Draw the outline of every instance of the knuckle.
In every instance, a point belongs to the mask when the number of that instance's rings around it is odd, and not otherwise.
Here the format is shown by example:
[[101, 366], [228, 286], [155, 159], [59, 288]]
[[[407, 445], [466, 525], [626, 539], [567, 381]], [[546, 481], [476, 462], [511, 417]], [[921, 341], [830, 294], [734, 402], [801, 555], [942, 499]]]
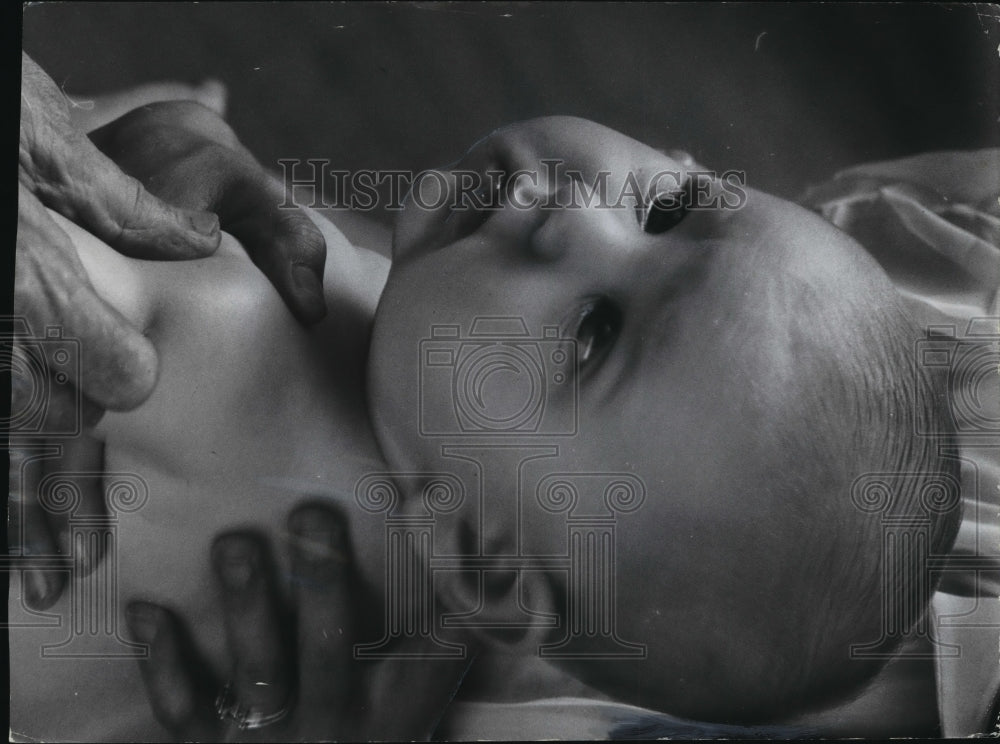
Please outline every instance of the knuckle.
[[142, 182], [132, 175], [123, 174], [114, 187], [116, 192], [110, 201], [118, 207], [109, 210], [108, 218], [111, 224], [110, 232], [110, 243], [129, 242], [150, 237], [162, 228], [157, 220], [155, 197], [148, 193]]
[[126, 175], [121, 180], [119, 186], [121, 201], [126, 207], [116, 222], [117, 233], [116, 238], [122, 237], [125, 232], [134, 228], [135, 224], [142, 221], [144, 187], [134, 176]]
[[[75, 182], [73, 166], [77, 152], [71, 133], [58, 132], [49, 127], [38, 125], [28, 137], [29, 141], [19, 149], [19, 166], [25, 177], [33, 185], [33, 189], [42, 201], [51, 206], [71, 207], [72, 201], [69, 197]], [[26, 137], [22, 129], [22, 141]]]

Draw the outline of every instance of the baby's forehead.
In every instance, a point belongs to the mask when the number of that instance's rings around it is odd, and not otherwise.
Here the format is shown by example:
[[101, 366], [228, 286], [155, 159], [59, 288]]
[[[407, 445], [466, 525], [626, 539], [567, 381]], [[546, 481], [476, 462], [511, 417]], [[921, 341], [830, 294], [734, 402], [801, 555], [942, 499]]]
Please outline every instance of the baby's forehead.
[[619, 379], [623, 394], [636, 397], [640, 404], [658, 409], [682, 391], [674, 390], [674, 382], [681, 378], [707, 399], [728, 399], [730, 415], [738, 415], [737, 407], [745, 398], [771, 401], [775, 406], [782, 398], [793, 399], [799, 377], [810, 374], [813, 366], [838, 354], [855, 353], [852, 316], [858, 310], [849, 294], [836, 291], [840, 281], [821, 281], [813, 276], [804, 276], [779, 257], [739, 241], [702, 247], [705, 254], [679, 267], [677, 285], [655, 295], [652, 309], [633, 320], [641, 326], [634, 353], [625, 355], [627, 373]]

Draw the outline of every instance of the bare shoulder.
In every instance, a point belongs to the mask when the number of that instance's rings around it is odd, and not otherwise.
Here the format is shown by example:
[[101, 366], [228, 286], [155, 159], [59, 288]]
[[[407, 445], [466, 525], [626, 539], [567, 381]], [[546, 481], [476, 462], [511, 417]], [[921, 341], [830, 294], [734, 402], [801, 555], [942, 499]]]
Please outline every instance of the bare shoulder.
[[[218, 250], [211, 256], [201, 259], [182, 261], [152, 261], [133, 259], [122, 255], [84, 229], [55, 213], [49, 212], [71, 238], [95, 291], [137, 327], [154, 332], [186, 317], [197, 317], [206, 332], [206, 320], [211, 318], [211, 325], [225, 332], [229, 324], [252, 325], [254, 317], [262, 313], [282, 323], [290, 322], [291, 316], [272, 284], [253, 263], [240, 243], [232, 236], [224, 233]], [[307, 212], [323, 234], [327, 247], [324, 287], [330, 313], [342, 327], [345, 318], [362, 323], [373, 314], [388, 272], [389, 262], [382, 252], [354, 246], [333, 223], [318, 213]], [[377, 240], [388, 240], [380, 232]]]
[[54, 211], [47, 210], [56, 223], [69, 237], [96, 293], [135, 325], [142, 328], [151, 308], [148, 295], [145, 289], [142, 273], [138, 266], [141, 262], [127, 258], [87, 231]]
[[164, 327], [164, 315], [171, 326], [173, 319], [191, 315], [203, 316], [221, 305], [229, 305], [235, 311], [245, 310], [248, 301], [262, 302], [267, 294], [266, 279], [254, 267], [238, 242], [231, 236], [224, 233], [218, 250], [211, 256], [200, 259], [180, 261], [156, 261], [135, 259], [123, 255], [81, 227], [55, 213], [49, 212], [70, 238], [86, 273], [96, 293], [143, 332], [161, 333]]

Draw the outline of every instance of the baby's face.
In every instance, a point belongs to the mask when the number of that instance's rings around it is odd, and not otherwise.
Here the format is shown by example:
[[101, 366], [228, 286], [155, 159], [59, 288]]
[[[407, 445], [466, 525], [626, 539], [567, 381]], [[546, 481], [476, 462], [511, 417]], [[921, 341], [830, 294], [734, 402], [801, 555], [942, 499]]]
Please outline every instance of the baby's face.
[[[694, 683], [690, 669], [709, 670], [747, 642], [732, 624], [763, 631], [764, 613], [744, 616], [739, 598], [751, 593], [764, 608], [776, 607], [791, 590], [781, 579], [802, 543], [788, 534], [793, 510], [768, 485], [770, 472], [787, 465], [766, 434], [778, 427], [787, 437], [807, 437], [814, 422], [803, 418], [790, 389], [810, 340], [791, 328], [798, 309], [784, 290], [838, 281], [848, 294], [864, 290], [870, 263], [855, 242], [812, 213], [749, 188], [739, 194], [716, 179], [701, 198], [716, 208], [690, 209], [679, 221], [657, 215], [644, 225], [642, 205], [627, 196], [618, 207], [572, 204], [573, 179], [591, 186], [604, 177], [611, 204], [633, 179], [642, 200], [656, 196], [644, 191], [657, 173], [663, 192], [688, 178], [690, 167], [604, 126], [561, 117], [535, 120], [501, 129], [475, 145], [444, 179], [425, 180], [424, 208], [410, 200], [396, 227], [392, 270], [377, 313], [370, 363], [370, 400], [379, 440], [393, 468], [408, 472], [455, 472], [456, 462], [441, 446], [501, 444], [477, 451], [487, 480], [506, 472], [511, 484], [487, 483], [483, 499], [503, 503], [467, 505], [464, 526], [438, 538], [452, 541], [442, 552], [516, 555], [567, 554], [567, 516], [538, 511], [535, 485], [547, 474], [631, 475], [644, 484], [645, 499], [635, 511], [616, 513], [617, 633], [624, 640], [647, 645], [648, 658], [635, 669], [618, 661], [626, 687], [642, 674], [645, 685], [671, 693]], [[453, 210], [433, 193], [442, 181], [458, 189], [456, 171], [506, 171], [503, 208], [492, 210]], [[553, 609], [565, 594], [565, 572], [524, 572], [520, 600], [531, 609]], [[528, 334], [475, 362], [477, 346], [520, 328]], [[499, 599], [518, 585], [501, 581], [483, 585]], [[555, 448], [523, 466], [535, 445]], [[561, 172], [541, 161], [559, 160]]]

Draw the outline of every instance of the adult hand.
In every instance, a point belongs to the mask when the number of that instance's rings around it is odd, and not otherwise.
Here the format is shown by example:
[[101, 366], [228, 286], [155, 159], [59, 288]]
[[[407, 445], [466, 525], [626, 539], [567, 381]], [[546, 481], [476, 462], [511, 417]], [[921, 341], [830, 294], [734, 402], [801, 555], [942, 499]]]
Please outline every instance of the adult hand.
[[[158, 361], [155, 349], [142, 332], [96, 294], [68, 236], [55, 224], [46, 207], [70, 218], [128, 256], [164, 260], [196, 258], [212, 254], [220, 242], [218, 210], [223, 214], [223, 226], [243, 240], [257, 264], [265, 270], [301, 321], [316, 322], [326, 313], [321, 284], [326, 247], [321, 234], [299, 209], [281, 210], [282, 190], [240, 144], [219, 116], [198, 103], [151, 105], [96, 132], [93, 139], [118, 153], [134, 172], [126, 174], [72, 123], [65, 95], [27, 55], [23, 53], [19, 173], [19, 204], [15, 270], [14, 325], [2, 329], [0, 340], [11, 359], [12, 383], [10, 442], [15, 449], [49, 435], [60, 444], [61, 456], [48, 460], [45, 470], [76, 471], [76, 463], [103, 468], [100, 445], [85, 434], [107, 409], [128, 411], [147, 399], [156, 381]], [[29, 484], [21, 482], [11, 538], [24, 557], [42, 556], [41, 567], [59, 555], [69, 562], [63, 525], [39, 506]], [[65, 584], [65, 571], [26, 570], [26, 602], [36, 609], [46, 609], [57, 600]], [[49, 352], [68, 346], [67, 363], [55, 364]], [[89, 572], [101, 555], [75, 565]], [[88, 479], [85, 492], [98, 491], [95, 479]], [[137, 176], [169, 199], [157, 198]], [[88, 502], [101, 503], [104, 494], [96, 492]]]
[[[299, 209], [283, 209], [284, 191], [239, 143], [222, 118], [198, 103], [177, 101], [147, 106], [92, 133], [92, 141], [72, 125], [65, 96], [43, 70], [23, 53], [19, 167], [19, 212], [15, 274], [15, 314], [23, 318], [34, 336], [53, 326], [82, 343], [81, 365], [69, 370], [70, 382], [85, 394], [83, 423], [93, 423], [103, 409], [127, 410], [143, 402], [155, 385], [157, 358], [150, 340], [95, 294], [67, 236], [48, 215], [45, 206], [73, 220], [126, 255], [147, 259], [183, 259], [212, 254], [220, 242], [219, 223], [243, 241], [256, 264], [269, 276], [298, 318], [307, 323], [318, 321], [326, 313], [321, 284], [326, 245], [321, 234]], [[82, 415], [71, 407], [75, 390], [63, 386], [70, 394], [51, 401], [48, 407], [56, 431]], [[95, 146], [95, 141], [118, 157], [125, 172]], [[26, 403], [15, 387], [13, 413]]]
[[[23, 318], [34, 336], [44, 336], [46, 329], [57, 326], [65, 337], [79, 339], [84, 349], [80, 363], [67, 369], [71, 383], [83, 391], [88, 422], [94, 420], [102, 408], [129, 409], [144, 401], [155, 383], [157, 359], [154, 348], [141, 332], [95, 294], [68, 237], [53, 221], [44, 207], [49, 207], [81, 225], [127, 255], [145, 258], [195, 258], [213, 253], [220, 241], [218, 219], [211, 213], [178, 209], [149, 194], [135, 178], [128, 177], [71, 124], [65, 98], [55, 84], [27, 55], [23, 53], [19, 155], [19, 202], [15, 273], [14, 313]], [[70, 405], [76, 397], [67, 386], [52, 386], [70, 394], [49, 401], [48, 414], [57, 420], [45, 423], [60, 432], [65, 428], [67, 418], [76, 420], [81, 414]], [[21, 390], [15, 385], [12, 413], [27, 402], [19, 397]]]
[[[43, 509], [34, 490], [47, 472], [89, 473], [103, 468], [102, 446], [83, 432], [98, 421], [104, 409], [132, 409], [152, 392], [157, 372], [157, 355], [148, 338], [96, 294], [68, 236], [54, 221], [46, 207], [74, 220], [127, 255], [161, 259], [194, 258], [211, 254], [221, 241], [217, 216], [208, 212], [176, 209], [148, 193], [136, 179], [126, 175], [72, 124], [65, 95], [27, 55], [22, 55], [22, 76], [14, 311], [17, 319], [4, 324], [0, 340], [12, 377], [11, 417], [8, 421], [13, 469], [20, 477], [11, 494], [10, 541], [25, 559], [25, 601], [35, 609], [47, 608], [60, 596], [66, 572], [43, 570], [61, 558], [70, 566], [66, 520]], [[47, 457], [23, 468], [16, 468], [46, 436], [59, 443], [58, 458]], [[87, 509], [104, 503], [98, 480], [81, 476], [80, 490]], [[77, 561], [75, 569], [89, 571], [97, 554]]]
[[285, 604], [265, 540], [249, 532], [228, 533], [217, 538], [212, 549], [212, 563], [219, 585], [231, 662], [227, 686], [219, 687], [217, 674], [193, 650], [182, 619], [164, 607], [146, 602], [131, 602], [127, 609], [128, 626], [136, 640], [149, 645], [149, 657], [139, 662], [153, 712], [177, 741], [225, 741], [409, 740], [429, 738], [469, 665], [468, 660], [419, 659], [421, 643], [417, 640], [398, 650], [411, 658], [367, 663], [354, 659], [352, 651], [363, 603], [354, 574], [348, 534], [343, 517], [329, 506], [310, 502], [295, 509], [289, 517], [292, 600]]
[[177, 206], [193, 210], [209, 210], [218, 214], [222, 228], [239, 238], [255, 264], [267, 275], [296, 317], [305, 324], [317, 322], [326, 314], [322, 282], [326, 252], [325, 239], [309, 217], [292, 203], [283, 186], [243, 147], [227, 123], [214, 111], [194, 101], [165, 101], [143, 106], [90, 133], [92, 141], [128, 174], [136, 178], [148, 191]]

